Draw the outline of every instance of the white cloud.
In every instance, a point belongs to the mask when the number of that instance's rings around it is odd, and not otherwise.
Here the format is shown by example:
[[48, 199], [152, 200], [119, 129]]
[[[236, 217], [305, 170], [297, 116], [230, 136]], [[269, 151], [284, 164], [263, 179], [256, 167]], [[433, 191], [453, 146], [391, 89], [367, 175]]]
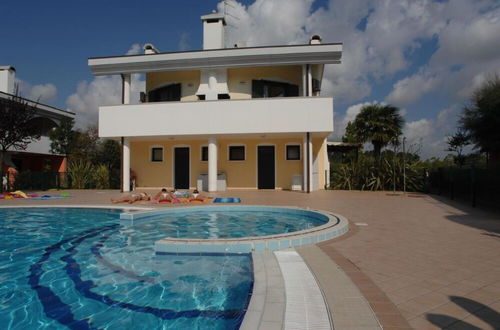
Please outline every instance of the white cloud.
[[435, 19], [438, 23], [435, 35], [438, 41], [438, 48], [427, 63], [423, 64], [417, 73], [411, 76], [403, 78], [394, 84], [393, 90], [386, 99], [390, 102], [406, 105], [416, 102], [424, 95], [435, 90], [438, 86], [438, 92], [446, 95], [456, 102], [460, 102], [469, 97], [474, 88], [478, 87], [488, 73], [500, 72], [500, 60], [498, 53], [500, 46], [500, 6], [494, 6], [494, 2], [486, 0], [478, 1], [457, 0], [445, 3], [443, 9]]
[[179, 37], [178, 48], [179, 51], [185, 51], [189, 49], [190, 49], [190, 40], [189, 33], [185, 32], [182, 32]]
[[[98, 110], [99, 106], [112, 105], [121, 104], [122, 81], [120, 76], [102, 76], [96, 77], [91, 81], [82, 81], [78, 84], [76, 92], [67, 98], [66, 103], [69, 109], [77, 114], [76, 119], [76, 126], [82, 128], [92, 125], [96, 125], [98, 118]], [[144, 90], [145, 84], [140, 75], [132, 75], [131, 86], [131, 103], [139, 103], [139, 93]], [[134, 44], [126, 54], [130, 54], [140, 51], [140, 44]]]
[[[226, 31], [226, 45], [231, 48], [235, 43], [244, 46], [287, 44], [294, 44], [301, 43], [308, 38], [304, 30], [304, 26], [307, 22], [310, 10], [313, 0], [257, 0], [247, 7], [234, 0], [229, 0], [226, 10], [228, 14], [227, 20], [229, 25]], [[220, 2], [218, 6], [221, 13], [224, 9], [224, 3]]]
[[140, 44], [136, 43], [137, 44], [133, 44], [129, 50], [127, 51], [125, 55], [136, 55], [141, 53], [142, 51], [142, 46]]
[[397, 106], [406, 106], [413, 103], [421, 98], [425, 94], [429, 92], [434, 90], [439, 84], [440, 80], [437, 76], [426, 76], [423, 74], [417, 73], [417, 74], [410, 76], [400, 80], [395, 84], [394, 84], [392, 92], [387, 96], [386, 101]]
[[455, 125], [458, 114], [458, 106], [454, 105], [454, 106], [441, 110], [437, 115], [435, 119], [424, 118], [406, 123], [403, 131], [404, 135], [407, 139], [409, 148], [418, 149], [421, 151], [420, 156], [424, 159], [434, 156], [443, 156], [447, 154], [446, 150], [447, 146], [446, 141], [446, 136], [453, 134], [456, 128]]
[[47, 103], [56, 99], [57, 93], [57, 88], [53, 84], [49, 83], [43, 84], [33, 85], [23, 80], [16, 78], [16, 83], [18, 86], [20, 95], [31, 100], [37, 101], [43, 103]]

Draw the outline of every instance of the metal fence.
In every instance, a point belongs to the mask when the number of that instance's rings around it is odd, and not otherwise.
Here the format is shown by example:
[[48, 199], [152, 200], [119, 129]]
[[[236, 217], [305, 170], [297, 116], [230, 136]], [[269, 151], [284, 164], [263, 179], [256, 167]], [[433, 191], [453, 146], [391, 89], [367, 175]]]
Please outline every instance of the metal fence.
[[2, 185], [1, 191], [26, 190], [37, 190], [60, 189], [67, 189], [71, 187], [71, 181], [68, 173], [64, 172], [33, 172], [28, 171], [24, 172], [21, 172], [16, 175], [12, 185], [10, 180], [5, 180], [6, 185]]
[[430, 173], [429, 180], [429, 192], [436, 194], [446, 196], [453, 200], [457, 199], [470, 203], [473, 207], [477, 206], [500, 209], [500, 169], [459, 168], [455, 167], [448, 167], [444, 168], [440, 168]]

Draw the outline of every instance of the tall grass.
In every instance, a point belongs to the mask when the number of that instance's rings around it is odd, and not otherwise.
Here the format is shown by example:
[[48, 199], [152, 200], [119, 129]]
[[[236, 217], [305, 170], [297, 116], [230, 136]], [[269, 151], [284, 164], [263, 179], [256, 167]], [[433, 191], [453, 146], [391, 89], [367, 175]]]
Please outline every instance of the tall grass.
[[405, 162], [401, 154], [384, 153], [379, 160], [368, 155], [360, 154], [358, 160], [352, 160], [346, 163], [339, 164], [333, 167], [331, 181], [331, 188], [345, 190], [368, 190], [372, 191], [383, 190], [403, 190], [404, 182], [403, 168], [405, 168], [406, 182], [406, 191], [420, 191], [424, 188], [425, 180], [425, 173], [418, 162], [408, 160]]
[[92, 183], [94, 169], [91, 163], [87, 161], [77, 160], [79, 161], [72, 161], [69, 163], [68, 170], [69, 176], [71, 180], [73, 190], [74, 189], [84, 189], [88, 188]]
[[110, 187], [110, 172], [107, 166], [103, 164], [96, 166], [93, 176], [93, 183], [96, 189], [109, 189]]

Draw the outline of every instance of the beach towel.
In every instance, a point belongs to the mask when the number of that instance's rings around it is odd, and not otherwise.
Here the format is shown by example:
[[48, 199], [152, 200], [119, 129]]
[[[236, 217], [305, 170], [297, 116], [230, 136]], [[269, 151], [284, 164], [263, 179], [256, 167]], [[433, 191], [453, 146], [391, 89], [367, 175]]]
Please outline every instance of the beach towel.
[[29, 198], [26, 200], [44, 200], [55, 199], [59, 199], [71, 197], [73, 196], [69, 195], [62, 196], [46, 195], [41, 195], [43, 196]]
[[218, 197], [214, 199], [213, 203], [241, 203], [241, 199], [239, 198], [230, 197], [226, 197], [220, 198]]

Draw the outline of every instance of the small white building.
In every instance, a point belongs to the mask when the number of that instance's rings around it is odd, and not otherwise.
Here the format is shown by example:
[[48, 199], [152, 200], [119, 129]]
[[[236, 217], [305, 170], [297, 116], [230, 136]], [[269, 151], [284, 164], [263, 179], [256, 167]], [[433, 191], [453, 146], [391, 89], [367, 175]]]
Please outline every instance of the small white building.
[[[30, 143], [25, 150], [17, 150], [11, 147], [4, 156], [3, 173], [8, 167], [12, 167], [19, 171], [26, 171], [37, 172], [41, 171], [66, 172], [66, 155], [58, 155], [51, 152], [50, 144], [51, 142], [48, 136], [49, 131], [60, 124], [63, 118], [74, 119], [76, 115], [72, 112], [40, 103], [35, 100], [21, 98], [23, 102], [27, 102], [37, 109], [36, 115], [33, 121], [33, 126], [41, 135], [40, 139]], [[13, 99], [15, 96], [15, 68], [11, 66], [0, 66], [0, 99]]]
[[[121, 140], [123, 147], [123, 190], [128, 192], [130, 185], [130, 168], [137, 176], [137, 187], [191, 189], [198, 187], [210, 191], [228, 189], [293, 189], [309, 191], [321, 189], [328, 183], [329, 173], [326, 139], [333, 131], [333, 98], [320, 96], [324, 65], [341, 63], [342, 44], [321, 44], [319, 36], [313, 36], [308, 44], [288, 46], [244, 47], [225, 48], [224, 34], [225, 20], [222, 14], [215, 13], [201, 17], [204, 31], [203, 50], [162, 53], [149, 44], [145, 45], [143, 55], [101, 57], [89, 59], [89, 67], [94, 75], [120, 75], [124, 79], [122, 104], [99, 107], [99, 136]], [[141, 104], [130, 104], [130, 92], [131, 74], [146, 74], [146, 88]]]

